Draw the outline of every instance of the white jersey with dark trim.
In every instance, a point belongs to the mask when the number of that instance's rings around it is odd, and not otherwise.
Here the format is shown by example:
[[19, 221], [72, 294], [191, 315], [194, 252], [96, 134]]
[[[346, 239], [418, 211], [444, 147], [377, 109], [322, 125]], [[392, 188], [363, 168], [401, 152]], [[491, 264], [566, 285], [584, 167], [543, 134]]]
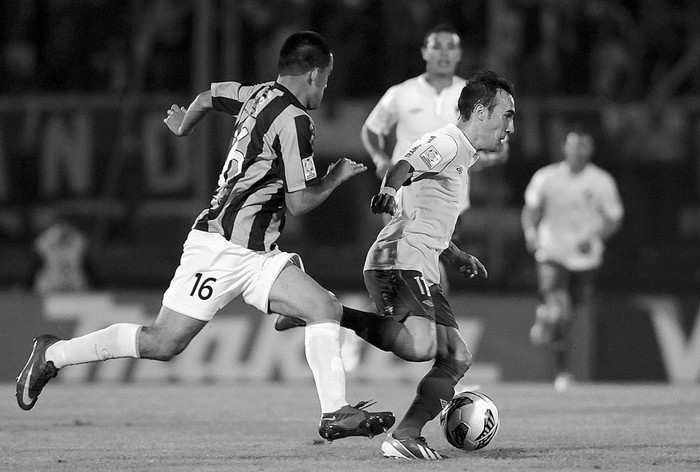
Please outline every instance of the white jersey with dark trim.
[[479, 159], [475, 149], [460, 129], [453, 123], [420, 138], [403, 157], [414, 169], [410, 183], [401, 187], [396, 195], [397, 205], [396, 213], [380, 232], [367, 254], [364, 270], [416, 270], [421, 272], [428, 284], [440, 283], [439, 256], [449, 245], [458, 218], [468, 196], [469, 182], [469, 168]]
[[369, 130], [378, 135], [388, 135], [396, 124], [396, 143], [392, 155], [392, 163], [398, 161], [408, 150], [411, 145], [425, 133], [442, 127], [449, 123], [456, 123], [459, 117], [459, 112], [457, 107], [459, 96], [466, 82], [463, 78], [454, 75], [452, 84], [439, 92], [421, 75], [407, 80], [389, 88], [376, 105], [364, 123]]

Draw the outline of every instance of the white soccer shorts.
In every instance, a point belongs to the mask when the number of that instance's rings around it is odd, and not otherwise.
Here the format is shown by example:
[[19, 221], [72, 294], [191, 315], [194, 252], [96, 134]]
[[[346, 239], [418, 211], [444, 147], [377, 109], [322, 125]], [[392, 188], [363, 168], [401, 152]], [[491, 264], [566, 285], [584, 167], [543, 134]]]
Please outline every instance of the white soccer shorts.
[[163, 298], [163, 305], [176, 312], [203, 321], [210, 321], [218, 311], [239, 295], [244, 302], [265, 313], [269, 313], [269, 293], [281, 270], [290, 262], [303, 269], [303, 264], [298, 254], [282, 252], [278, 249], [267, 252], [254, 251], [230, 242], [217, 233], [210, 233], [198, 230], [191, 230], [186, 240], [179, 265]]

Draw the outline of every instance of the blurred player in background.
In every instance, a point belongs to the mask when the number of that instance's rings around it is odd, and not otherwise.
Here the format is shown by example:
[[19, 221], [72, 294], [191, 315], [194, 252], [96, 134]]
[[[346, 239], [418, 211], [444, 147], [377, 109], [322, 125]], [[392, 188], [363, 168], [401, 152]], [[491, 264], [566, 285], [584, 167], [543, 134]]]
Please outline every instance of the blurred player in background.
[[54, 221], [34, 239], [34, 247], [29, 285], [38, 293], [44, 295], [59, 292], [67, 292], [86, 291], [90, 289], [97, 278], [88, 252], [89, 242], [85, 234], [66, 219], [61, 217], [56, 217]]
[[[421, 53], [426, 66], [424, 73], [389, 88], [381, 98], [364, 123], [361, 130], [361, 138], [365, 149], [371, 157], [374, 164], [377, 177], [381, 180], [391, 165], [401, 159], [413, 143], [424, 134], [456, 121], [459, 117], [457, 102], [467, 80], [455, 74], [462, 57], [462, 45], [460, 37], [454, 28], [445, 24], [440, 24], [431, 29], [424, 37]], [[473, 170], [495, 163], [503, 162], [507, 156], [507, 150], [502, 143], [496, 151], [480, 151], [478, 165]], [[468, 195], [464, 210], [469, 204]]]
[[173, 104], [164, 123], [178, 136], [187, 135], [212, 108], [237, 116], [233, 139], [210, 205], [196, 219], [185, 243], [180, 263], [163, 298], [163, 305], [155, 322], [150, 326], [122, 323], [70, 340], [61, 340], [48, 334], [36, 337], [30, 358], [18, 377], [16, 395], [20, 407], [27, 410], [33, 407], [44, 385], [65, 366], [118, 358], [143, 358], [167, 361], [179, 354], [220, 309], [237, 297], [265, 313], [283, 313], [306, 321], [305, 354], [316, 383], [322, 411], [318, 434], [330, 441], [347, 436], [370, 436], [383, 432], [394, 424], [394, 416], [389, 412], [366, 412], [367, 401], [351, 407], [345, 399], [345, 377], [340, 354], [340, 318], [343, 310], [337, 299], [305, 273], [299, 255], [280, 251], [276, 243], [284, 224], [286, 209], [295, 215], [306, 213], [324, 201], [340, 184], [366, 169], [364, 165], [343, 158], [330, 166], [324, 177], [317, 173], [313, 149], [315, 126], [307, 111], [320, 105], [333, 65], [333, 57], [325, 39], [316, 33], [307, 31], [292, 34], [281, 47], [279, 58], [279, 75], [276, 81], [247, 86], [236, 82], [213, 83], [210, 90], [200, 93], [186, 110]]
[[457, 101], [466, 80], [454, 74], [462, 56], [461, 38], [453, 28], [443, 24], [435, 27], [425, 35], [421, 51], [426, 68], [424, 73], [389, 88], [374, 108], [366, 120], [361, 130], [362, 141], [376, 168], [377, 178], [382, 179], [392, 164], [400, 159], [413, 143], [425, 133], [455, 122], [458, 117]]
[[534, 174], [525, 192], [525, 205], [522, 212], [522, 222], [527, 249], [534, 254], [537, 266], [538, 283], [541, 301], [529, 336], [533, 345], [549, 345], [553, 351], [555, 370], [555, 388], [559, 391], [566, 390], [573, 379], [569, 367], [570, 330], [574, 316], [579, 310], [589, 308], [592, 299], [596, 274], [602, 263], [605, 243], [619, 228], [623, 215], [623, 208], [615, 181], [609, 173], [590, 162], [594, 151], [594, 139], [591, 133], [577, 126], [567, 133], [563, 146], [564, 160], [544, 166]]

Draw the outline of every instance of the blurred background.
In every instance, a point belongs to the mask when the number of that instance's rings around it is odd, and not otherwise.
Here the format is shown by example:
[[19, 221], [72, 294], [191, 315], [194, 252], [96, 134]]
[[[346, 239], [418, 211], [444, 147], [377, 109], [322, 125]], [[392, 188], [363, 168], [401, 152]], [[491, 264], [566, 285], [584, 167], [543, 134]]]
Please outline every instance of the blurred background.
[[[72, 254], [84, 254], [84, 293], [121, 297], [125, 293], [150, 293], [155, 310], [178, 261], [184, 239], [196, 215], [207, 205], [229, 142], [233, 119], [211, 114], [189, 138], [175, 138], [161, 122], [171, 104], [186, 105], [214, 81], [237, 80], [250, 82], [275, 79], [278, 47], [293, 30], [313, 29], [327, 36], [335, 53], [335, 67], [322, 107], [315, 112], [318, 163], [325, 166], [342, 156], [365, 162], [371, 170], [340, 187], [322, 206], [304, 217], [290, 217], [280, 246], [302, 255], [308, 272], [333, 291], [361, 296], [363, 259], [382, 222], [368, 211], [369, 199], [379, 184], [359, 139], [361, 125], [386, 88], [425, 71], [419, 50], [424, 33], [437, 23], [453, 24], [463, 39], [464, 55], [457, 74], [465, 77], [476, 68], [492, 68], [516, 84], [517, 119], [508, 161], [473, 176], [472, 207], [460, 223], [456, 234], [463, 249], [478, 256], [490, 270], [488, 281], [466, 282], [451, 274], [456, 306], [483, 306], [482, 311], [466, 308], [466, 315], [478, 317], [497, 307], [501, 332], [516, 318], [525, 331], [500, 340], [496, 331], [484, 346], [513, 345], [513, 359], [526, 350], [533, 360], [530, 378], [547, 377], [526, 337], [536, 302], [534, 261], [526, 251], [519, 221], [524, 189], [536, 169], [560, 157], [560, 144], [567, 122], [583, 122], [595, 131], [597, 150], [593, 161], [616, 177], [627, 213], [622, 229], [611, 241], [600, 280], [601, 306], [582, 328], [581, 376], [593, 379], [672, 379], [699, 380], [700, 324], [697, 320], [700, 267], [700, 3], [689, 0], [6, 0], [0, 5], [0, 303], [7, 319], [26, 320], [29, 305], [47, 317], [47, 295], [37, 284], [38, 258], [73, 233]], [[16, 331], [5, 330], [5, 347]], [[469, 302], [473, 293], [483, 304]]]

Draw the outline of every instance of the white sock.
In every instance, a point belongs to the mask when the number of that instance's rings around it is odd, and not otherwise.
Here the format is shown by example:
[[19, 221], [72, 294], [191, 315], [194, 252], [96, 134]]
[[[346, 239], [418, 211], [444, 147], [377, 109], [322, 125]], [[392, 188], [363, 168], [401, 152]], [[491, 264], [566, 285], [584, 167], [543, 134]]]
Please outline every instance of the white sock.
[[329, 413], [335, 411], [348, 404], [345, 398], [346, 388], [345, 373], [340, 352], [340, 326], [338, 322], [329, 320], [308, 324], [305, 329], [305, 350], [307, 361], [312, 371], [314, 378], [321, 406], [322, 413]]
[[126, 323], [120, 323], [73, 339], [59, 341], [48, 347], [45, 355], [47, 360], [53, 361], [54, 365], [59, 369], [65, 366], [106, 360], [116, 358], [140, 358], [138, 343], [138, 335], [142, 327], [141, 325]]

